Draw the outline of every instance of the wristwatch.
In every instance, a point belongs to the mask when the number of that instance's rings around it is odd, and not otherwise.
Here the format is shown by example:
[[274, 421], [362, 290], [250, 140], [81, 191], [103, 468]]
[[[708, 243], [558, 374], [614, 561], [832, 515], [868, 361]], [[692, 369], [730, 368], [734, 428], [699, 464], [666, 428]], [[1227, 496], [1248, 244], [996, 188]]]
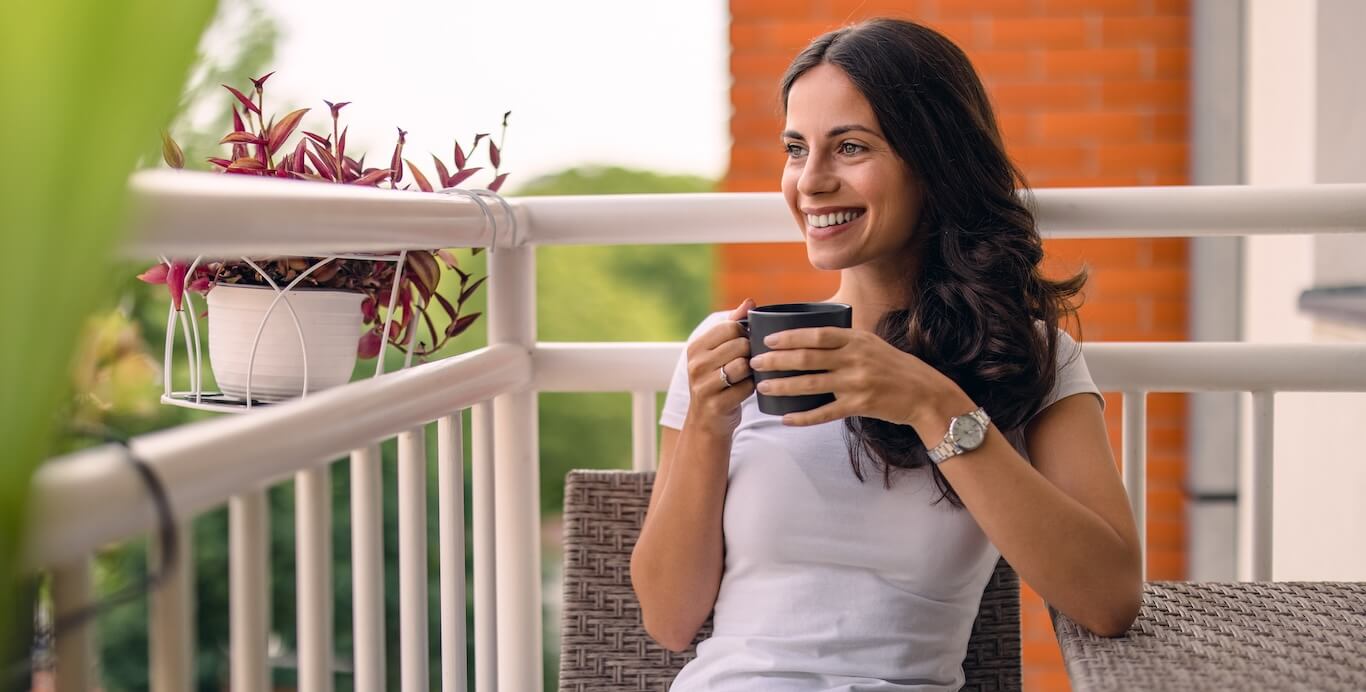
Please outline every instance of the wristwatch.
[[987, 429], [991, 422], [984, 409], [980, 408], [965, 415], [955, 416], [950, 419], [949, 428], [942, 442], [928, 451], [929, 459], [937, 465], [950, 458], [979, 448], [985, 440]]

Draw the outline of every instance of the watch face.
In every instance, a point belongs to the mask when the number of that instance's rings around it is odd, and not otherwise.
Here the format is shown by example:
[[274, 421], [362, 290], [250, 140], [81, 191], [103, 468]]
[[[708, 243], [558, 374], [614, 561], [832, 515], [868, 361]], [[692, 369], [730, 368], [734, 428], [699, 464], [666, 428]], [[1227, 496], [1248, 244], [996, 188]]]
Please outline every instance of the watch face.
[[964, 449], [971, 450], [981, 445], [985, 436], [985, 430], [977, 420], [969, 416], [956, 417], [951, 426], [950, 433], [955, 443]]

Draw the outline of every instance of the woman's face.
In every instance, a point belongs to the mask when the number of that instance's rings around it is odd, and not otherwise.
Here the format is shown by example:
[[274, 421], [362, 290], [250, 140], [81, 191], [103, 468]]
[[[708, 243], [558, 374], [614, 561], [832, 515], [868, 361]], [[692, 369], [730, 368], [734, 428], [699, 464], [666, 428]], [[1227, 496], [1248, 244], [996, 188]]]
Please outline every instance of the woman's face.
[[835, 270], [900, 256], [910, 249], [912, 233], [920, 216], [922, 193], [907, 164], [900, 159], [883, 137], [872, 107], [840, 68], [825, 62], [805, 72], [789, 89], [785, 129], [781, 139], [789, 155], [782, 176], [782, 192], [805, 240], [810, 263], [818, 269]]

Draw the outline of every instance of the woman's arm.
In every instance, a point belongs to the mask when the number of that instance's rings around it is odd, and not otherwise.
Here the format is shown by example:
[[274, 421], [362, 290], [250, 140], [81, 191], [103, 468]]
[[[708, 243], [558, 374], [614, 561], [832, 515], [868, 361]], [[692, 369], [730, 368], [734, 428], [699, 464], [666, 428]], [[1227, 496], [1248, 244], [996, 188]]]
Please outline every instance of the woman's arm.
[[677, 653], [688, 648], [716, 601], [723, 570], [722, 510], [727, 482], [732, 437], [715, 434], [686, 422], [682, 431], [662, 427], [660, 457], [645, 523], [631, 557], [631, 579], [641, 607], [645, 630], [664, 647]]
[[[1065, 397], [1038, 414], [1026, 428], [1026, 442], [1032, 466], [1022, 458], [993, 424], [982, 447], [944, 461], [939, 468], [983, 530], [1022, 578], [1048, 603], [1097, 634], [1110, 637], [1123, 634], [1138, 616], [1141, 600], [1140, 548], [1133, 518], [1110, 448], [1100, 403], [1093, 395], [1081, 394]], [[910, 423], [931, 447], [944, 438], [950, 416], [965, 414], [977, 406], [960, 390], [946, 393]]]

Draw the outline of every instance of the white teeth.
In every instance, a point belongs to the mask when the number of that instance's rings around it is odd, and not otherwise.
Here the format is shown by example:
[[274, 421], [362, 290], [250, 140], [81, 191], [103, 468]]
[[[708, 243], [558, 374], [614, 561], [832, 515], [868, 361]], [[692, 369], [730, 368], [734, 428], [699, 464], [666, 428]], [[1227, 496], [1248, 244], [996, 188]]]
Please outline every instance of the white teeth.
[[821, 228], [845, 223], [854, 219], [863, 214], [862, 210], [856, 211], [843, 211], [830, 214], [816, 215], [807, 215], [808, 224], [816, 228]]

